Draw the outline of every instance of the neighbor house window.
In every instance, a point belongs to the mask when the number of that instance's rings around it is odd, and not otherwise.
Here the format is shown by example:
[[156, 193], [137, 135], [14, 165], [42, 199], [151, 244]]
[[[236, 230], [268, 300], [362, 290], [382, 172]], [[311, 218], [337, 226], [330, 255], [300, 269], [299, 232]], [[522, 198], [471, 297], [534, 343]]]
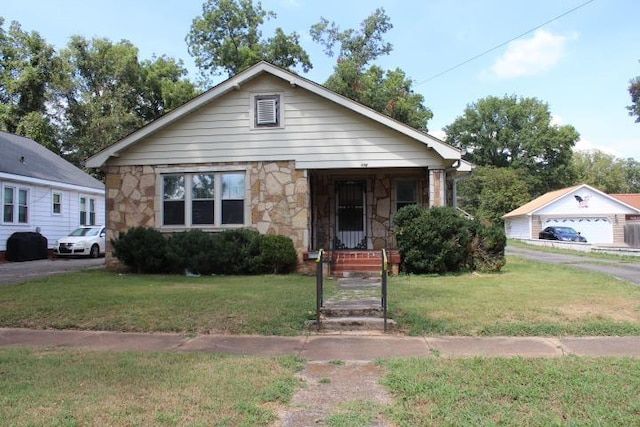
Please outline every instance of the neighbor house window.
[[53, 214], [61, 214], [62, 200], [62, 194], [60, 193], [53, 193], [52, 196], [52, 210]]
[[202, 173], [168, 174], [163, 176], [163, 205], [162, 224], [166, 226], [173, 226], [207, 225], [214, 226], [240, 224], [244, 224], [245, 212], [245, 172], [207, 172]]
[[418, 194], [417, 187], [417, 182], [414, 180], [402, 180], [396, 182], [396, 211], [400, 210], [402, 207], [418, 203], [417, 194]]
[[258, 94], [253, 96], [253, 103], [252, 107], [253, 113], [253, 124], [254, 128], [274, 128], [282, 126], [281, 96], [277, 94], [262, 95]]
[[28, 224], [28, 214], [29, 192], [27, 189], [5, 186], [3, 192], [3, 222], [9, 223]]
[[80, 225], [96, 225], [96, 220], [95, 209], [96, 199], [82, 196], [80, 199], [80, 204], [79, 208], [80, 216]]

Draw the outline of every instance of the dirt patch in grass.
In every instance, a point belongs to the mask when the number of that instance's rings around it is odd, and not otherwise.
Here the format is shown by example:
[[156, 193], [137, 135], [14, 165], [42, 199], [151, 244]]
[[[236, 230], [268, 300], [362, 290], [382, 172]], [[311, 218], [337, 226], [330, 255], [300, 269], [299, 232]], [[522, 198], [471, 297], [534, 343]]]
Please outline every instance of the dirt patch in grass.
[[615, 310], [608, 310], [603, 314], [602, 306], [604, 302], [595, 302], [591, 303], [574, 304], [567, 306], [561, 306], [557, 310], [569, 320], [588, 318], [593, 316], [604, 317], [616, 322], [640, 322], [640, 311], [637, 302], [618, 303]]
[[364, 421], [361, 425], [376, 426], [380, 427], [393, 425], [383, 417], [383, 413], [392, 402], [390, 395], [379, 383], [380, 379], [385, 373], [385, 368], [372, 363], [336, 362], [308, 363], [303, 371], [297, 374], [305, 385], [297, 391], [288, 407], [280, 409], [277, 427], [300, 427], [314, 425], [345, 425], [347, 420], [359, 419]]

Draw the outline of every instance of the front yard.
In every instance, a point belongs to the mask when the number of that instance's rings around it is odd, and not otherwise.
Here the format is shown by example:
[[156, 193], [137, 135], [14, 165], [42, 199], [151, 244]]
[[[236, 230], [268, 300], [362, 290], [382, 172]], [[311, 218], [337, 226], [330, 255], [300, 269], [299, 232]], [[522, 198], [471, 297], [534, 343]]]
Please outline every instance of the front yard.
[[[0, 327], [9, 327], [101, 330], [139, 332], [174, 332], [188, 334], [219, 333], [277, 335], [306, 334], [305, 321], [315, 317], [315, 278], [295, 275], [283, 276], [222, 276], [194, 277], [154, 275], [125, 275], [95, 270], [47, 278], [0, 288]], [[640, 335], [640, 288], [608, 276], [510, 257], [503, 271], [497, 274], [467, 274], [444, 276], [399, 276], [390, 279], [389, 290], [390, 315], [398, 322], [400, 331], [412, 334], [483, 335]], [[335, 281], [327, 280], [327, 293], [334, 292]]]
[[[306, 362], [294, 357], [239, 357], [200, 353], [142, 353], [50, 348], [5, 348], [0, 350], [0, 425], [166, 425], [224, 425], [259, 426], [278, 425], [278, 411], [289, 406], [294, 392], [305, 386], [295, 375]], [[640, 413], [640, 361], [627, 358], [490, 358], [446, 359], [434, 354], [430, 358], [380, 361], [384, 371], [381, 381], [393, 398], [388, 407], [366, 401], [348, 401], [323, 421], [329, 426], [365, 426], [382, 417], [397, 426], [428, 425], [634, 425]], [[12, 327], [164, 332], [175, 332], [189, 335], [209, 333], [293, 335], [307, 333], [303, 323], [315, 315], [315, 278], [302, 276], [200, 277], [122, 275], [101, 271], [86, 271], [0, 288], [0, 327]], [[500, 274], [467, 274], [447, 276], [401, 276], [390, 279], [391, 313], [404, 333], [419, 334], [494, 335], [640, 335], [640, 288], [603, 275], [512, 258]], [[328, 280], [328, 292], [334, 292], [335, 282]], [[317, 386], [330, 386], [329, 380], [321, 381]]]

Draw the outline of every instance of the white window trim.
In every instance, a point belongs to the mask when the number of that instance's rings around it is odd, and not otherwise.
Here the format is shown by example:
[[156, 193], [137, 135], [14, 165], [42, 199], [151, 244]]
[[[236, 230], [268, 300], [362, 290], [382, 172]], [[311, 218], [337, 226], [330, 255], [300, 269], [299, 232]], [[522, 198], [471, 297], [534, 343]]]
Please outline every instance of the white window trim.
[[[285, 126], [285, 115], [284, 111], [285, 103], [285, 97], [284, 93], [278, 92], [269, 92], [265, 93], [250, 93], [250, 113], [249, 115], [250, 129], [257, 131], [268, 131], [276, 129], [283, 129]], [[279, 96], [278, 121], [278, 125], [264, 125], [260, 126], [256, 125], [256, 112], [255, 108], [256, 102], [256, 98], [262, 96]]]
[[[52, 194], [52, 202], [51, 209], [52, 215], [61, 216], [63, 212], [63, 193], [59, 191], [53, 191]], [[55, 196], [58, 195], [59, 197], [60, 212], [55, 212]]]
[[[155, 220], [156, 228], [162, 231], [182, 231], [194, 228], [212, 231], [247, 227], [251, 225], [251, 188], [250, 181], [249, 166], [222, 165], [218, 166], [177, 167], [161, 166], [156, 168], [156, 198]], [[214, 202], [217, 206], [219, 200], [221, 205], [222, 183], [218, 176], [227, 173], [244, 173], [245, 177], [244, 202], [244, 217], [243, 224], [222, 224], [222, 209], [214, 209], [214, 224], [192, 224], [192, 200], [190, 187], [191, 183], [190, 177], [185, 176], [185, 225], [164, 225], [164, 201], [163, 176], [172, 174], [177, 175], [191, 175], [201, 173], [207, 173], [216, 175], [214, 182]]]
[[[1, 189], [2, 205], [2, 215], [0, 218], [2, 224], [7, 224], [21, 226], [28, 226], [31, 221], [32, 212], [31, 189], [30, 187], [21, 186], [17, 184], [4, 184]], [[13, 217], [13, 221], [9, 222], [4, 220], [4, 196], [5, 188], [10, 188], [14, 189], [14, 199], [13, 204], [14, 208]], [[20, 191], [26, 191], [27, 195], [26, 197], [27, 207], [27, 222], [19, 222], [19, 195]]]

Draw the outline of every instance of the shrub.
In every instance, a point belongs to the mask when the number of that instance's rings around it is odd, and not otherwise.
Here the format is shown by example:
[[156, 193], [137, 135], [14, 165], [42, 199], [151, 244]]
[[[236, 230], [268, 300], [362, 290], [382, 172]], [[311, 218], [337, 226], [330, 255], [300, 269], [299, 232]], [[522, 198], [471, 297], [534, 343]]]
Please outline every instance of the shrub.
[[210, 274], [215, 273], [219, 264], [216, 260], [219, 256], [220, 245], [218, 235], [204, 232], [198, 229], [193, 229], [188, 231], [177, 233], [172, 235], [168, 242], [167, 249], [167, 256], [172, 272], [179, 273], [183, 273], [185, 269], [202, 274]]
[[262, 238], [260, 245], [261, 258], [263, 266], [267, 272], [278, 274], [289, 273], [293, 271], [297, 264], [297, 254], [292, 240], [286, 236], [278, 235], [267, 235]]
[[111, 241], [115, 249], [114, 256], [136, 273], [152, 273], [169, 272], [182, 274], [187, 270], [205, 275], [214, 274], [227, 274], [231, 275], [273, 273], [279, 274], [293, 272], [297, 264], [297, 255], [292, 241], [288, 237], [276, 235], [264, 236], [255, 230], [241, 229], [226, 230], [220, 233], [210, 233], [197, 229], [176, 233], [167, 239], [157, 230], [143, 227], [137, 227], [119, 234], [119, 238]]
[[499, 271], [505, 264], [505, 256], [506, 236], [503, 228], [498, 226], [485, 226], [479, 225], [474, 236], [471, 246], [471, 253], [473, 268], [475, 270], [486, 272], [492, 272]]
[[488, 229], [476, 221], [465, 218], [452, 208], [442, 207], [426, 209], [413, 205], [402, 208], [394, 218], [395, 232], [402, 261], [402, 267], [404, 271], [416, 274], [457, 272], [470, 269], [498, 271], [504, 264], [504, 248], [506, 241], [503, 231], [496, 229]]
[[167, 255], [167, 241], [163, 235], [155, 229], [142, 227], [134, 227], [125, 232], [120, 232], [118, 238], [110, 240], [115, 250], [113, 255], [125, 265], [137, 273], [160, 273], [168, 270]]
[[219, 234], [220, 238], [219, 247], [219, 257], [217, 257], [217, 272], [223, 274], [259, 274], [264, 272], [264, 268], [260, 256], [260, 243], [263, 237], [259, 232], [244, 228], [238, 229], [226, 230]]

